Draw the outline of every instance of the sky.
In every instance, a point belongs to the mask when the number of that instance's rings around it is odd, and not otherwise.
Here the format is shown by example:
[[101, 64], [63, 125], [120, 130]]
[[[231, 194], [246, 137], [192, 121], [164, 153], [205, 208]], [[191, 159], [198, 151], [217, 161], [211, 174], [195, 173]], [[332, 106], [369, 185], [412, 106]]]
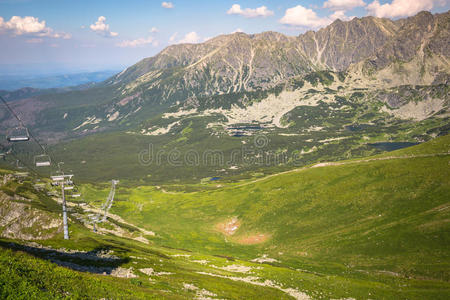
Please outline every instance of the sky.
[[434, 13], [445, 12], [450, 9], [450, 0], [289, 0], [267, 1], [261, 0], [235, 1], [179, 0], [165, 1], [153, 0], [0, 0], [0, 74], [15, 73], [49, 73], [106, 70], [119, 70], [131, 65], [146, 57], [154, 56], [168, 45], [182, 43], [200, 43], [221, 34], [228, 34], [239, 31], [251, 34], [267, 31], [275, 31], [290, 35], [298, 35], [309, 30], [317, 30], [328, 25], [336, 19], [349, 20], [354, 17], [374, 16], [396, 19], [411, 16], [422, 10], [430, 11]]

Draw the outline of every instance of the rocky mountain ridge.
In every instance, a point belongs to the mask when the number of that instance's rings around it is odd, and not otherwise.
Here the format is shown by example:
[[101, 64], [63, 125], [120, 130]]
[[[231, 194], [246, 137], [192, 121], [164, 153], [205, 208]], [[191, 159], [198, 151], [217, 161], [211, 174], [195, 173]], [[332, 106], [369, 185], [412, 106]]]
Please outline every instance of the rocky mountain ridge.
[[[330, 80], [336, 83], [334, 87], [340, 96], [351, 94], [354, 88], [374, 91], [405, 85], [430, 85], [447, 84], [450, 72], [449, 26], [450, 12], [434, 15], [428, 12], [422, 12], [410, 18], [395, 20], [371, 17], [357, 18], [345, 22], [338, 20], [316, 32], [309, 31], [296, 37], [288, 36], [274, 32], [255, 34], [236, 33], [218, 36], [200, 44], [181, 44], [169, 46], [154, 57], [144, 59], [100, 84], [85, 90], [48, 94], [17, 102], [15, 107], [25, 115], [34, 114], [28, 118], [36, 128], [42, 131], [53, 131], [62, 132], [66, 135], [92, 133], [104, 130], [135, 127], [156, 115], [178, 108], [203, 110], [212, 109], [229, 109], [233, 105], [245, 106], [268, 97], [270, 93], [278, 94], [283, 90], [302, 89], [307, 93], [304, 83], [308, 81], [315, 85], [318, 79], [323, 91], [327, 91]], [[30, 110], [37, 105], [43, 109], [33, 114]], [[5, 116], [0, 116], [2, 124], [9, 124]], [[56, 132], [51, 136], [59, 136]]]

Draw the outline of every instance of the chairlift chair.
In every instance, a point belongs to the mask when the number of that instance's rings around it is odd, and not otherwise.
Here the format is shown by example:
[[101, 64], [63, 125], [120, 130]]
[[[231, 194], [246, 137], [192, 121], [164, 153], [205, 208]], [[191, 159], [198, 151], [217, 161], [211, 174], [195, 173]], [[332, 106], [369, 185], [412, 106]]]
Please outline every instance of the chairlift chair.
[[34, 157], [34, 160], [36, 167], [43, 167], [50, 166], [51, 164], [51, 159], [49, 155], [43, 154], [42, 155], [38, 155]]
[[19, 178], [23, 178], [28, 176], [30, 174], [27, 172], [18, 172], [14, 173], [15, 176]]
[[79, 191], [78, 187], [74, 187], [70, 196], [73, 198], [77, 198], [81, 197], [81, 193]]
[[52, 181], [57, 183], [58, 182], [64, 181], [65, 180], [65, 176], [61, 171], [57, 171], [55, 172], [50, 176]]
[[34, 185], [34, 187], [37, 191], [41, 191], [45, 189], [45, 185], [43, 184], [38, 184]]
[[8, 132], [7, 139], [10, 142], [18, 142], [29, 141], [30, 139], [30, 137], [29, 132], [27, 128], [22, 126], [18, 126], [18, 127], [13, 128]]

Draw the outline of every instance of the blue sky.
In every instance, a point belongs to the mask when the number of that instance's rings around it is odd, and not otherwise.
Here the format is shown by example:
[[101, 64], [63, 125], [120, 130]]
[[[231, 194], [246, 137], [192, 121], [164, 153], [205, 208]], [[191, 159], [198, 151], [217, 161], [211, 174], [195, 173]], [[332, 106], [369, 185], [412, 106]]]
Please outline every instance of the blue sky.
[[153, 56], [168, 45], [185, 42], [202, 42], [211, 37], [236, 31], [255, 33], [271, 30], [291, 35], [297, 35], [308, 30], [316, 30], [325, 26], [337, 18], [344, 19], [373, 15], [381, 17], [398, 18], [413, 15], [422, 9], [434, 12], [444, 12], [450, 9], [450, 0], [324, 0], [320, 1], [296, 0], [263, 1], [259, 0], [237, 1], [174, 0], [170, 1], [146, 0], [0, 0], [0, 64], [4, 70], [25, 69], [24, 65], [28, 66], [30, 72], [46, 71], [119, 69], [132, 64], [145, 57]]

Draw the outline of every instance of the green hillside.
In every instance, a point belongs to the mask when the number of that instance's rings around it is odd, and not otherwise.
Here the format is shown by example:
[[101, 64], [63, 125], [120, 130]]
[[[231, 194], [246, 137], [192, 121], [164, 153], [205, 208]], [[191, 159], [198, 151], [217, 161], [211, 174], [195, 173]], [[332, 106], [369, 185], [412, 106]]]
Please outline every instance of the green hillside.
[[[314, 165], [261, 178], [236, 182], [209, 181], [202, 184], [161, 186], [120, 187], [111, 213], [123, 217], [99, 225], [100, 230], [119, 228], [128, 234], [122, 237], [106, 232], [101, 235], [89, 232], [79, 216], [89, 213], [83, 206], [71, 206], [71, 240], [64, 242], [58, 233], [52, 238], [38, 242], [56, 249], [65, 248], [96, 252], [111, 250], [116, 259], [95, 261], [88, 257], [75, 259], [68, 254], [39, 252], [33, 243], [28, 248], [7, 240], [1, 243], [1, 294], [7, 298], [18, 285], [17, 294], [24, 298], [60, 297], [161, 298], [181, 298], [206, 297], [232, 299], [278, 299], [291, 296], [298, 299], [322, 299], [350, 297], [363, 300], [369, 296], [375, 299], [446, 299], [450, 294], [450, 269], [449, 182], [450, 136], [444, 136], [420, 145], [364, 159]], [[2, 192], [15, 193], [33, 198], [34, 207], [44, 211], [54, 212], [52, 200], [43, 196], [34, 198], [31, 186], [10, 183]], [[109, 191], [106, 186], [86, 184], [82, 186], [84, 200], [91, 208], [99, 207]], [[113, 273], [108, 267], [130, 271], [134, 278], [114, 278], [93, 273], [102, 273], [101, 268]], [[96, 268], [81, 273], [71, 264], [72, 270], [54, 265], [49, 259], [61, 265], [61, 261]], [[149, 244], [132, 240], [140, 236], [150, 240]], [[156, 234], [137, 234], [143, 228]]]
[[[320, 261], [337, 262], [357, 268], [387, 269], [398, 273], [402, 276], [423, 277], [444, 280], [449, 280], [448, 265], [449, 253], [447, 247], [450, 241], [448, 219], [448, 196], [450, 192], [450, 175], [449, 164], [450, 135], [422, 145], [390, 153], [366, 162], [350, 161], [342, 165], [307, 168], [251, 182], [245, 182], [210, 190], [195, 192], [168, 192], [156, 187], [142, 187], [130, 190], [122, 189], [113, 211], [133, 222], [158, 233], [159, 242], [172, 246], [250, 258], [258, 253], [264, 252], [281, 261], [288, 261], [294, 265]], [[215, 230], [216, 225], [234, 217], [239, 220], [240, 227], [233, 235], [227, 238]], [[267, 242], [248, 246], [243, 242], [246, 238], [260, 234], [267, 236]], [[404, 155], [424, 155], [433, 154], [425, 157], [404, 157]], [[143, 205], [140, 211], [135, 211], [138, 203]], [[217, 181], [206, 186], [220, 186]]]

